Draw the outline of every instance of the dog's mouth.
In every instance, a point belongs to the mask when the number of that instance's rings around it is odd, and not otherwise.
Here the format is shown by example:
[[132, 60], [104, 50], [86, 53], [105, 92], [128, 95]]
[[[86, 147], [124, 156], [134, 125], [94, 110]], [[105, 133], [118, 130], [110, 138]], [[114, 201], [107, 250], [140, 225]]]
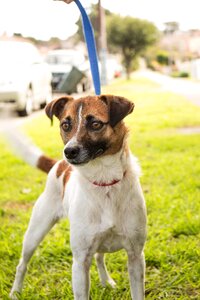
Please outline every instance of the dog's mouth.
[[82, 165], [87, 164], [90, 160], [89, 159], [87, 160], [82, 161], [74, 159], [67, 159], [68, 163], [70, 163], [72, 165]]
[[72, 165], [82, 165], [86, 164], [90, 161], [95, 159], [100, 156], [104, 153], [106, 149], [100, 148], [95, 151], [96, 152], [91, 152], [85, 149], [82, 149], [77, 157], [73, 158], [66, 157], [65, 153], [64, 155], [65, 157], [69, 164], [70, 163]]
[[87, 141], [87, 140], [83, 142], [85, 143], [72, 143], [68, 142], [65, 147], [64, 150], [64, 154], [65, 158], [69, 164], [74, 165], [82, 165], [86, 164], [90, 161], [93, 160], [102, 155], [106, 152], [110, 146], [109, 141], [105, 140], [97, 141]]

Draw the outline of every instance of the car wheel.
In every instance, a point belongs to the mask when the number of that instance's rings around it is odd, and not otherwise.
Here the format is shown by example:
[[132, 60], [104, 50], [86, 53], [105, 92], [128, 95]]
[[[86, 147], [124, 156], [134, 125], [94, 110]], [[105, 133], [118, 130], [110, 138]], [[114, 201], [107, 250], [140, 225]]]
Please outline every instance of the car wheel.
[[83, 90], [84, 92], [90, 90], [91, 87], [90, 84], [89, 80], [86, 80], [83, 85]]
[[47, 104], [52, 100], [52, 91], [51, 87], [50, 87], [48, 92], [45, 98], [45, 101], [40, 104], [40, 109], [44, 109]]
[[40, 109], [44, 109], [46, 106], [47, 102], [46, 101], [40, 104]]
[[26, 101], [25, 108], [22, 110], [18, 111], [19, 116], [27, 116], [31, 114], [33, 110], [33, 92], [30, 86], [28, 90], [27, 89], [26, 97]]

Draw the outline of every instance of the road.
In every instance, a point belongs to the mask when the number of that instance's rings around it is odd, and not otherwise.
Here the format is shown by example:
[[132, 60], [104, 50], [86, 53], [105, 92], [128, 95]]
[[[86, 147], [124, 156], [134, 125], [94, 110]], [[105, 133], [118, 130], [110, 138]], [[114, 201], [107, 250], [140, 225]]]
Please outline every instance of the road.
[[42, 114], [44, 114], [44, 110], [37, 111], [32, 113], [30, 116], [24, 117], [20, 117], [15, 113], [12, 111], [8, 109], [3, 109], [5, 110], [0, 110], [0, 132], [4, 132], [8, 129], [17, 127], [25, 123], [26, 122], [28, 122]]
[[197, 105], [200, 106], [200, 82], [195, 82], [191, 80], [187, 79], [177, 78], [173, 78], [166, 75], [161, 74], [157, 72], [155, 72], [148, 70], [141, 70], [136, 72], [135, 72], [133, 76], [146, 78], [157, 83], [161, 85], [163, 89], [169, 91], [185, 96], [188, 100]]
[[[19, 117], [18, 114], [8, 107], [3, 109], [2, 110], [0, 106], [0, 132], [4, 132], [11, 127], [13, 128], [13, 127], [17, 126], [17, 127], [25, 123], [30, 121], [35, 118], [43, 114], [45, 114], [44, 109], [43, 110], [35, 111], [29, 116], [25, 117]], [[54, 93], [52, 97], [52, 99], [55, 99], [62, 96], [65, 96], [65, 94], [58, 94]], [[75, 98], [77, 97], [77, 94], [75, 94], [71, 95]]]
[[[196, 105], [200, 106], [200, 82], [195, 82], [191, 80], [178, 78], [172, 78], [168, 76], [159, 73], [144, 69], [145, 70], [141, 70], [134, 72], [133, 77], [142, 78], [146, 78], [157, 83], [161, 85], [162, 89], [176, 93], [184, 96], [190, 101]], [[20, 118], [13, 112], [8, 109], [6, 110], [0, 111], [0, 132], [4, 131], [8, 128], [22, 125], [24, 122], [28, 122], [34, 118], [44, 113], [44, 110], [35, 112], [31, 116]], [[78, 95], [72, 95], [76, 98]], [[55, 99], [58, 95], [54, 95]]]

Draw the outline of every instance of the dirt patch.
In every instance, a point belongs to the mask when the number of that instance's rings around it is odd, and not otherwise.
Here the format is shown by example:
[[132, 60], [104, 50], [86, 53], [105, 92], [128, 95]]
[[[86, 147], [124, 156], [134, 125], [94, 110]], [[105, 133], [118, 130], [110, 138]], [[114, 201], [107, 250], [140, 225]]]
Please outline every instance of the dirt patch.
[[13, 202], [8, 202], [4, 204], [3, 207], [4, 210], [8, 209], [8, 210], [12, 209], [13, 210], [23, 210], [27, 211], [28, 209], [33, 207], [33, 203], [29, 202], [31, 203], [27, 203]]
[[184, 127], [186, 128], [182, 128], [178, 129], [179, 133], [186, 135], [196, 134], [200, 134], [200, 127]]

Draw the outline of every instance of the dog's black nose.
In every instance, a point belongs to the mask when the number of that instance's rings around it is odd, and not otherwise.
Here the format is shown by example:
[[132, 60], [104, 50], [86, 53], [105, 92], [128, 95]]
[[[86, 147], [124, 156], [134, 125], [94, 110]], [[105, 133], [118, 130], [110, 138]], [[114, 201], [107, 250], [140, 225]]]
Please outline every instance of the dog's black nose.
[[64, 151], [64, 153], [67, 159], [75, 159], [78, 155], [80, 151], [80, 149], [77, 145], [76, 147], [67, 147]]

